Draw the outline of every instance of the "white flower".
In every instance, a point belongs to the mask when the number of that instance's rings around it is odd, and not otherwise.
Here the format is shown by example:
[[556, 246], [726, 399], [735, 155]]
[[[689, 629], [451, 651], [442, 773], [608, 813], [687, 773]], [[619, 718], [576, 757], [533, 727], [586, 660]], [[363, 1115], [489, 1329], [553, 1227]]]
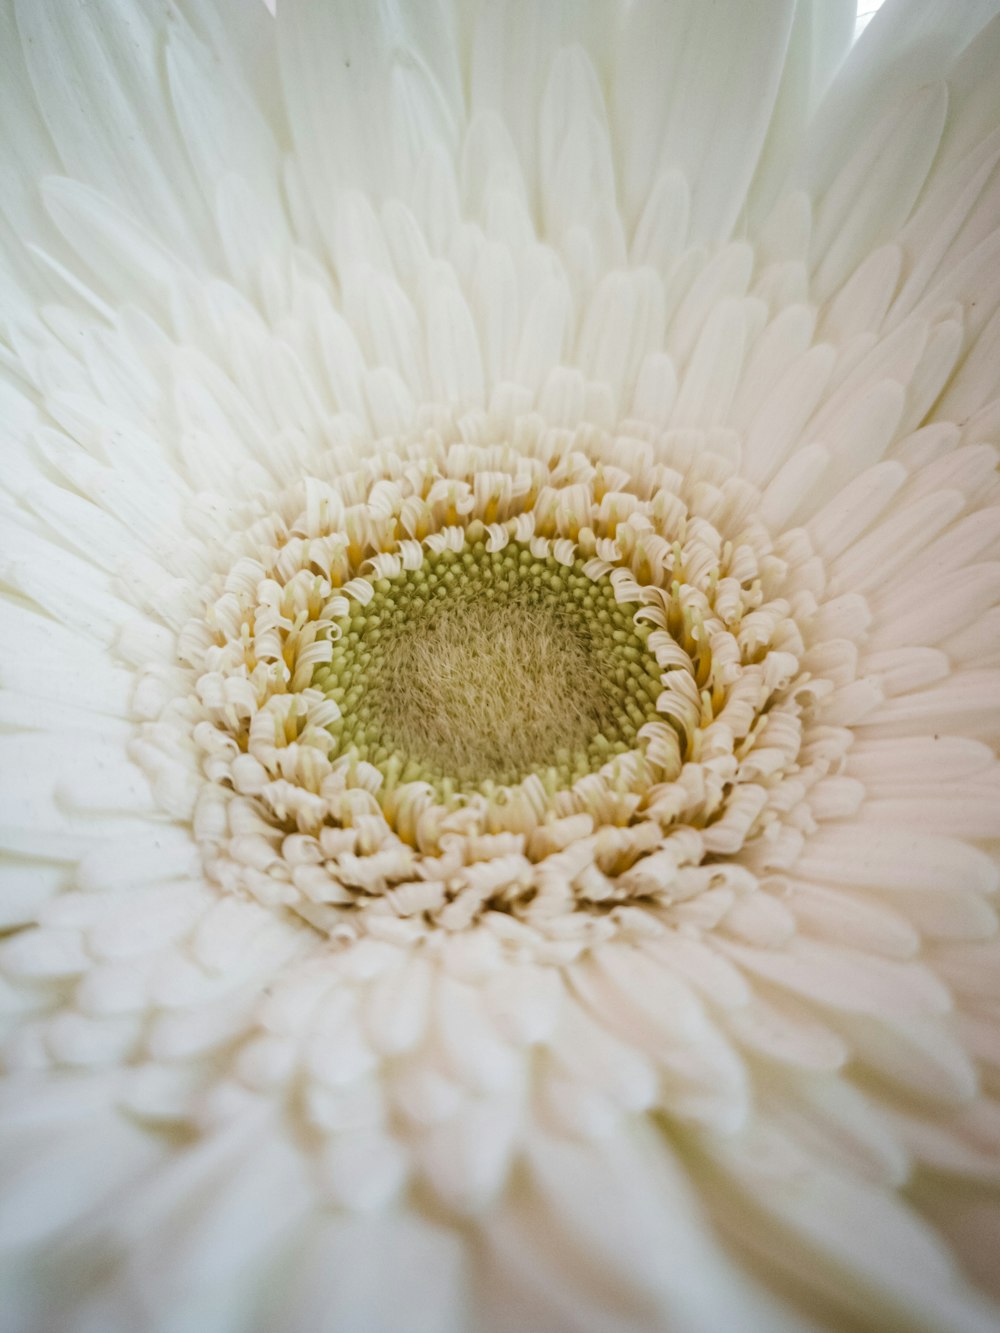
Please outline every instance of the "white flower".
[[854, 7], [836, 3], [279, 3], [277, 20], [248, 0], [8, 0], [2, 7], [2, 573], [0, 972], [8, 1079], [0, 1101], [1, 1232], [8, 1327], [50, 1333], [309, 1333], [994, 1328], [1000, 1173], [1000, 955], [996, 935], [1000, 707], [999, 24], [993, 3], [890, 2], [834, 77], [854, 25]]

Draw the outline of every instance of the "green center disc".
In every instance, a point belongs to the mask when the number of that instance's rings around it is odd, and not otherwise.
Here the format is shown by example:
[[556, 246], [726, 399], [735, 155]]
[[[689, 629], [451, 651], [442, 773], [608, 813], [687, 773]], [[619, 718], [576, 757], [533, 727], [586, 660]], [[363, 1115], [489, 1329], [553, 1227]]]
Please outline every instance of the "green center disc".
[[633, 608], [618, 605], [608, 578], [590, 579], [579, 561], [568, 567], [551, 558], [537, 558], [520, 542], [490, 554], [481, 540], [459, 551], [429, 556], [418, 570], [376, 581], [373, 600], [341, 620], [331, 662], [317, 669], [313, 682], [338, 703], [343, 717], [331, 727], [339, 743], [339, 752], [380, 768], [390, 788], [400, 782], [427, 781], [442, 795], [515, 784], [533, 772], [563, 787], [600, 768], [610, 757], [634, 748], [639, 727], [657, 717], [654, 704], [662, 688], [657, 663], [646, 645], [649, 629], [633, 621]]

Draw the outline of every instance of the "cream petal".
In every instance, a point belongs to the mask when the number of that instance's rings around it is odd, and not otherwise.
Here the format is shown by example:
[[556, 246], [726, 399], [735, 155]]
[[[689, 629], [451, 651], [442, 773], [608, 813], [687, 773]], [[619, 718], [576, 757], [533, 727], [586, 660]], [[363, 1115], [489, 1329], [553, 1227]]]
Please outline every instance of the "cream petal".
[[132, 1179], [162, 1156], [162, 1148], [140, 1128], [126, 1123], [104, 1108], [88, 1108], [87, 1084], [107, 1092], [108, 1080], [99, 1075], [69, 1077], [62, 1082], [57, 1092], [73, 1123], [60, 1123], [46, 1113], [45, 1099], [33, 1098], [33, 1125], [20, 1128], [8, 1118], [0, 1152], [6, 1160], [5, 1177], [7, 1181], [0, 1225], [0, 1245], [21, 1247], [49, 1241], [104, 1200], [115, 1197]]
[[833, 1077], [804, 1079], [800, 1074], [762, 1092], [762, 1111], [778, 1133], [786, 1136], [798, 1149], [818, 1162], [835, 1163], [848, 1174], [896, 1187], [904, 1185], [910, 1176], [911, 1164], [908, 1152], [894, 1126], [891, 1115], [844, 1080]]
[[948, 92], [944, 84], [929, 84], [906, 99], [901, 98], [868, 130], [862, 147], [828, 185], [817, 212], [813, 245], [814, 278], [819, 296], [829, 295], [853, 269], [858, 259], [890, 236], [909, 214], [930, 169], [944, 127]]
[[900, 1017], [931, 1015], [946, 1012], [951, 1004], [948, 992], [927, 969], [917, 964], [881, 958], [802, 939], [781, 950], [765, 950], [728, 942], [719, 944], [730, 956], [751, 972], [831, 1011]]
[[[647, 3], [632, 8], [626, 23], [614, 80], [616, 148], [621, 156], [623, 205], [627, 216], [636, 216], [661, 168], [678, 167], [691, 184], [691, 231], [695, 238], [716, 242], [728, 236], [767, 142], [769, 125], [778, 93], [793, 7], [776, 5], [763, 24], [753, 23], [735, 7], [710, 14], [696, 6], [660, 7]], [[723, 104], [753, 108], [753, 113], [719, 122], [715, 113], [722, 89]], [[727, 61], [722, 33], [736, 37], [746, 59]], [[672, 100], [662, 99], [656, 91], [665, 85], [674, 88]], [[752, 67], [755, 71], [753, 85], [743, 83]]]
[[[48, 129], [66, 167], [139, 214], [188, 251], [198, 253], [206, 237], [204, 200], [196, 187], [161, 94], [156, 71], [158, 30], [151, 6], [107, 0], [100, 23], [48, 4], [18, 6], [17, 19], [26, 64]], [[123, 137], [117, 130], [123, 122], [144, 127], [135, 136]]]
[[[795, 1328], [795, 1314], [774, 1309], [764, 1292], [731, 1269], [716, 1269], [716, 1253], [677, 1160], [664, 1140], [658, 1141], [653, 1131], [636, 1126], [633, 1135], [616, 1135], [608, 1144], [582, 1146], [538, 1137], [532, 1145], [529, 1157], [535, 1206], [529, 1210], [516, 1204], [495, 1228], [503, 1259], [512, 1258], [527, 1279], [531, 1271], [523, 1256], [524, 1237], [542, 1255], [558, 1240], [557, 1261], [546, 1265], [527, 1287], [544, 1293], [569, 1327], [591, 1328], [583, 1309], [600, 1310], [604, 1327], [619, 1324], [626, 1329], [663, 1326], [687, 1330], [724, 1325], [733, 1320], [761, 1321], [762, 1326], [782, 1327], [787, 1318]], [[603, 1208], [595, 1212], [592, 1202], [602, 1198]]]
[[912, 830], [883, 827], [878, 829], [831, 825], [811, 838], [796, 868], [802, 875], [845, 886], [861, 885], [886, 891], [917, 893], [923, 890], [947, 890], [957, 881], [980, 892], [992, 892], [997, 884], [997, 870], [985, 854], [955, 839]]
[[467, 1245], [459, 1234], [409, 1209], [386, 1217], [364, 1218], [346, 1217], [318, 1218], [296, 1250], [287, 1281], [276, 1293], [271, 1316], [292, 1333], [347, 1333], [362, 1326], [371, 1333], [394, 1333], [403, 1317], [412, 1333], [457, 1333], [466, 1328], [470, 1309], [466, 1291]]
[[[800, 1153], [771, 1128], [761, 1134], [753, 1149], [745, 1144], [737, 1154], [730, 1146], [716, 1148], [713, 1155], [735, 1190], [742, 1194], [743, 1212], [734, 1214], [729, 1223], [741, 1226], [750, 1246], [760, 1252], [761, 1242], [770, 1260], [794, 1273], [796, 1265], [807, 1265], [815, 1283], [825, 1283], [826, 1294], [843, 1312], [841, 1316], [901, 1322], [918, 1328], [929, 1319], [932, 1326], [953, 1329], [987, 1329], [992, 1316], [983, 1302], [963, 1285], [934, 1234], [887, 1191], [844, 1175], [809, 1169]], [[779, 1224], [784, 1260], [753, 1225], [768, 1215]], [[850, 1284], [841, 1280], [848, 1269], [853, 1274]]]

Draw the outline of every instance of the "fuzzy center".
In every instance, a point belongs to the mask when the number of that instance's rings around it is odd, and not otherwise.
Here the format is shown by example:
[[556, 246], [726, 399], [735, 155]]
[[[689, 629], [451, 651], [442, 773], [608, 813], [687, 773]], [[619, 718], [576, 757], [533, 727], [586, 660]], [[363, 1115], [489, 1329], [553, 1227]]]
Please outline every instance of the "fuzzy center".
[[639, 727], [656, 716], [655, 703], [661, 689], [660, 670], [629, 610], [618, 605], [609, 581], [588, 578], [579, 562], [566, 566], [551, 558], [536, 558], [518, 542], [493, 553], [479, 542], [426, 561], [419, 569], [376, 581], [371, 601], [343, 619], [330, 664], [319, 669], [314, 682], [339, 704], [342, 714], [335, 726], [341, 751], [378, 766], [388, 783], [426, 781], [443, 793], [516, 783], [532, 772], [564, 787], [634, 746]]

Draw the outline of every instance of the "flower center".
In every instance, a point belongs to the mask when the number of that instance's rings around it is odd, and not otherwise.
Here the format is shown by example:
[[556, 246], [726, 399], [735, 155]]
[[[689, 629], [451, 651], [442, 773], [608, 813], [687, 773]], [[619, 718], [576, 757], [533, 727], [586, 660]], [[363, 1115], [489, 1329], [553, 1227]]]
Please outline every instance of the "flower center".
[[417, 569], [374, 581], [372, 599], [335, 622], [331, 663], [318, 666], [312, 682], [337, 703], [342, 716], [330, 725], [342, 756], [369, 762], [382, 773], [387, 791], [404, 782], [427, 781], [444, 800], [461, 791], [515, 784], [534, 771], [552, 786], [565, 787], [635, 746], [638, 729], [657, 717], [655, 703], [662, 690], [660, 667], [646, 645], [650, 627], [636, 625], [628, 608], [618, 604], [608, 578], [589, 579], [580, 559], [567, 566], [551, 558], [537, 558], [523, 542], [490, 552], [482, 535], [458, 551], [446, 550]]
[[[192, 818], [207, 872], [222, 888], [298, 912], [323, 932], [431, 938], [482, 923], [504, 938], [559, 952], [618, 931], [650, 929], [703, 888], [744, 884], [743, 852], [773, 866], [787, 863], [808, 820], [807, 792], [839, 759], [843, 747], [831, 729], [806, 748], [802, 731], [830, 684], [805, 668], [803, 630], [815, 605], [808, 541], [793, 531], [774, 541], [759, 519], [760, 496], [719, 456], [677, 437], [651, 445], [631, 436], [555, 430], [534, 417], [511, 423], [469, 416], [372, 449], [333, 449], [321, 468], [279, 494], [262, 496], [233, 517], [232, 537], [214, 553], [218, 571], [204, 590], [201, 611], [178, 633], [177, 656], [187, 687], [149, 723], [134, 753], [150, 771], [180, 753], [198, 765]], [[147, 695], [159, 698], [163, 675], [153, 666]]]

